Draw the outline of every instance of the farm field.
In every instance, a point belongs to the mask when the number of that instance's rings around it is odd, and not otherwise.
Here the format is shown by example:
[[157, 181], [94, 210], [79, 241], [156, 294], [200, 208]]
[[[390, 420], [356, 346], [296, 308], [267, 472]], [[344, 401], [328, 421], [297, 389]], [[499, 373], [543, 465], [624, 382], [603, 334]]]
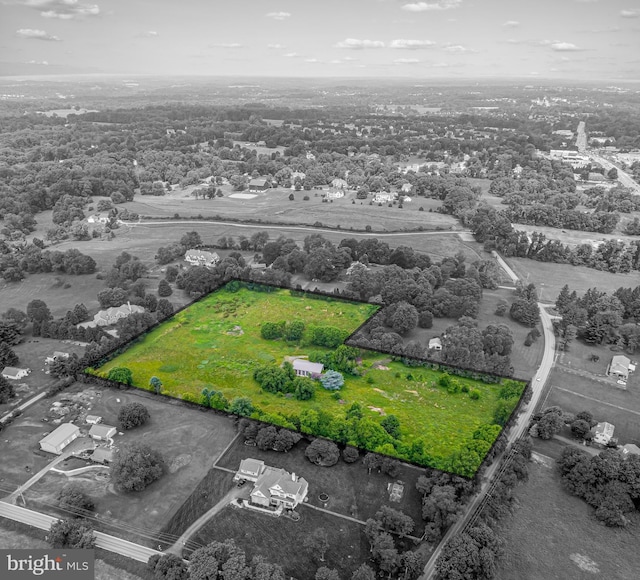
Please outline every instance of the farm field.
[[[366, 225], [370, 225], [374, 231], [400, 231], [422, 227], [426, 230], [444, 229], [461, 229], [457, 219], [449, 215], [428, 211], [441, 205], [439, 201], [420, 197], [413, 197], [411, 202], [405, 203], [403, 207], [373, 204], [369, 205], [370, 200], [357, 200], [354, 192], [347, 192], [344, 197], [327, 202], [322, 201], [320, 190], [292, 192], [288, 189], [278, 188], [256, 193], [254, 199], [245, 199], [228, 197], [234, 193], [229, 186], [222, 186], [224, 196], [213, 199], [197, 200], [192, 196], [193, 186], [184, 190], [178, 189], [163, 196], [136, 196], [134, 201], [123, 204], [126, 208], [143, 216], [172, 218], [176, 213], [182, 216], [220, 216], [220, 218], [263, 219], [276, 223], [312, 225], [318, 222], [333, 227], [340, 227], [345, 230], [352, 228], [364, 230]], [[290, 193], [294, 193], [294, 201], [289, 200]], [[418, 211], [422, 205], [424, 211]], [[305, 201], [304, 196], [310, 197]]]
[[[311, 351], [330, 353], [328, 349], [310, 345], [307, 333], [299, 344], [289, 344], [280, 340], [263, 340], [259, 330], [264, 322], [302, 320], [307, 326], [329, 324], [352, 334], [378, 308], [370, 304], [312, 298], [306, 294], [293, 296], [289, 291], [257, 292], [242, 288], [235, 292], [223, 287], [176, 315], [134, 343], [125, 351], [92, 372], [104, 377], [117, 366], [132, 370], [134, 386], [150, 390], [149, 381], [154, 375], [162, 381], [163, 391], [171, 396], [200, 401], [203, 388], [219, 390], [229, 402], [236, 397], [249, 397], [255, 409], [252, 416], [287, 426], [305, 410], [321, 412], [343, 422], [346, 409], [354, 402], [360, 403], [365, 417], [378, 423], [381, 416], [393, 414], [400, 420], [402, 444], [409, 445], [422, 441], [429, 456], [429, 465], [441, 468], [452, 454], [463, 449], [475, 430], [484, 424], [492, 424], [500, 387], [466, 379], [455, 378], [462, 385], [477, 392], [478, 397], [475, 401], [465, 392], [451, 393], [436, 384], [442, 373], [424, 368], [409, 368], [381, 353], [365, 350], [359, 377], [347, 376], [339, 397], [320, 387], [311, 401], [299, 401], [289, 396], [263, 391], [252, 376], [256, 366], [267, 364], [279, 365], [288, 357], [308, 356]], [[406, 459], [406, 450], [404, 455], [388, 446], [385, 452]]]
[[496, 580], [545, 580], [558, 577], [564, 580], [583, 580], [587, 578], [614, 578], [620, 580], [636, 580], [640, 566], [640, 553], [637, 548], [637, 513], [633, 516], [636, 520], [626, 529], [609, 528], [597, 522], [593, 516], [593, 509], [587, 503], [563, 490], [554, 461], [548, 460], [547, 464], [531, 463], [529, 467], [529, 480], [514, 491], [519, 504], [512, 517], [504, 521], [498, 533], [505, 541], [506, 556], [499, 562]]
[[595, 287], [602, 291], [613, 292], [620, 287], [635, 287], [638, 283], [638, 273], [616, 274], [585, 267], [534, 261], [526, 258], [509, 258], [505, 259], [511, 267], [522, 280], [535, 283], [541, 295], [541, 302], [555, 302], [560, 291], [565, 284], [569, 284], [570, 288], [580, 293], [584, 293], [587, 289]]

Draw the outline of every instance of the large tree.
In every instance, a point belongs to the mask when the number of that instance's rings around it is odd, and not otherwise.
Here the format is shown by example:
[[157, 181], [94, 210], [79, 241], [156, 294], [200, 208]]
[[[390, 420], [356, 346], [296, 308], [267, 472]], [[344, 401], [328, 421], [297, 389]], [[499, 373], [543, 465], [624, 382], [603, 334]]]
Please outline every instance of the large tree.
[[337, 445], [331, 441], [318, 438], [313, 441], [307, 448], [305, 452], [306, 457], [313, 463], [323, 466], [331, 466], [337, 464], [339, 457], [339, 451]]
[[144, 444], [136, 443], [122, 445], [116, 452], [110, 472], [112, 481], [116, 487], [125, 491], [141, 491], [149, 485], [160, 478], [165, 473], [165, 463], [160, 453]]
[[95, 504], [93, 500], [84, 490], [82, 485], [77, 482], [70, 482], [61, 489], [58, 495], [58, 505], [63, 509], [71, 512], [75, 515], [84, 515], [87, 511], [91, 511], [95, 509]]
[[92, 528], [86, 521], [77, 519], [60, 519], [53, 523], [48, 534], [48, 541], [52, 548], [92, 549], [95, 545], [95, 539]]
[[140, 403], [136, 402], [132, 402], [122, 406], [118, 414], [118, 421], [123, 429], [128, 430], [144, 424], [149, 420], [150, 416], [148, 409]]
[[313, 558], [317, 558], [321, 562], [325, 562], [325, 554], [329, 547], [329, 536], [325, 528], [319, 527], [321, 528], [315, 528], [312, 533], [306, 536], [303, 541], [303, 545], [311, 554]]

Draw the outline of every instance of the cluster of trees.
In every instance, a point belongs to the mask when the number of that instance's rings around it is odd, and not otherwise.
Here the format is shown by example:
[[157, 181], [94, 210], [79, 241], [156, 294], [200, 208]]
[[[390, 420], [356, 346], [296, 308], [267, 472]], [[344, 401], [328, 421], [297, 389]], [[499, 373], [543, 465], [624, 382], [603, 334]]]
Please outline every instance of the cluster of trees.
[[273, 425], [266, 426], [251, 420], [243, 419], [239, 423], [239, 430], [243, 435], [246, 441], [254, 442], [259, 449], [264, 450], [271, 450], [281, 452], [287, 452], [295, 446], [302, 437], [299, 433], [284, 428], [278, 429]]
[[63, 548], [80, 549], [93, 549], [95, 546], [95, 537], [90, 523], [84, 520], [71, 518], [57, 520], [52, 524], [47, 537], [51, 547], [57, 549]]
[[155, 555], [151, 556], [147, 564], [147, 570], [153, 580], [287, 580], [280, 565], [270, 563], [260, 556], [255, 556], [249, 561], [244, 551], [236, 545], [233, 539], [229, 539], [222, 542], [214, 542], [193, 551], [187, 564], [179, 557], [172, 554]]
[[122, 406], [118, 414], [118, 421], [123, 430], [129, 430], [147, 423], [150, 418], [150, 415], [148, 409], [140, 403], [136, 402], [128, 403]]
[[564, 486], [573, 494], [584, 499], [588, 504], [594, 507], [596, 518], [609, 526], [626, 526], [630, 521], [629, 514], [635, 511], [640, 497], [640, 456], [634, 455], [624, 458], [618, 451], [611, 449], [604, 450], [598, 456], [590, 456], [575, 447], [566, 446], [558, 463]]
[[113, 462], [110, 468], [111, 481], [117, 489], [127, 492], [134, 491], [141, 491], [161, 477], [166, 471], [166, 466], [161, 454], [157, 451], [144, 444], [138, 443], [122, 444], [115, 452]]
[[[20, 343], [23, 339], [23, 334], [27, 321], [27, 317], [25, 313], [14, 309], [10, 309], [4, 313], [0, 319], [0, 368], [7, 366], [16, 366], [19, 362], [19, 358], [12, 347]], [[13, 388], [7, 380], [0, 376], [0, 403], [6, 402], [14, 393]]]
[[535, 231], [530, 234], [515, 229], [508, 218], [487, 205], [480, 205], [474, 214], [465, 217], [465, 224], [471, 228], [477, 241], [484, 243], [485, 250], [496, 250], [508, 257], [523, 257], [541, 261], [584, 266], [614, 273], [627, 273], [640, 269], [640, 242], [634, 240], [628, 243], [611, 239], [595, 245], [589, 244], [580, 244], [576, 246], [566, 245], [557, 240], [547, 240], [545, 234]]
[[[445, 545], [435, 565], [435, 577], [439, 580], [448, 580], [452, 578], [471, 578], [479, 580], [491, 580], [495, 577], [497, 561], [503, 556], [503, 542], [494, 529], [500, 520], [513, 512], [515, 500], [513, 490], [518, 483], [528, 479], [527, 465], [530, 459], [532, 446], [530, 439], [522, 439], [515, 442], [509, 451], [499, 475], [490, 493], [490, 501], [486, 502], [479, 516], [478, 522], [464, 532], [457, 534]], [[449, 514], [453, 509], [453, 505], [449, 506]], [[450, 498], [453, 492], [449, 492]]]
[[184, 234], [179, 242], [171, 244], [168, 246], [162, 246], [158, 248], [155, 259], [160, 265], [168, 264], [183, 257], [187, 250], [201, 247], [203, 244], [200, 234], [196, 231], [191, 231]]
[[299, 342], [303, 336], [305, 328], [305, 322], [298, 320], [294, 320], [290, 322], [284, 321], [280, 321], [276, 323], [272, 322], [264, 322], [261, 326], [261, 337], [267, 340], [277, 340], [282, 338], [288, 342]]
[[477, 371], [482, 371], [501, 376], [510, 376], [514, 373], [511, 363], [511, 354], [513, 343], [513, 338], [510, 328], [503, 324], [491, 324], [480, 331], [477, 321], [464, 315], [459, 319], [458, 323], [447, 328], [442, 339], [442, 349], [439, 354], [441, 361], [447, 364]]
[[586, 212], [570, 209], [559, 209], [553, 206], [545, 205], [536, 205], [532, 206], [523, 206], [511, 207], [503, 212], [508, 221], [524, 224], [603, 233], [612, 233], [618, 224], [620, 217], [618, 213], [604, 212], [605, 211]]
[[307, 377], [297, 376], [291, 363], [287, 361], [281, 367], [275, 364], [258, 366], [254, 371], [253, 377], [263, 390], [272, 393], [291, 393], [299, 400], [308, 400], [314, 398], [316, 381]]
[[540, 317], [539, 308], [537, 303], [538, 297], [535, 285], [532, 283], [526, 285], [519, 281], [516, 284], [516, 298], [511, 305], [509, 312], [511, 318], [524, 325], [532, 328], [536, 326]]
[[52, 272], [72, 275], [93, 274], [96, 270], [96, 263], [90, 256], [83, 254], [75, 248], [64, 251], [46, 250], [35, 240], [30, 244], [10, 245], [0, 240], [0, 274], [6, 282], [15, 282], [24, 279], [27, 274]]
[[637, 323], [640, 319], [640, 286], [633, 288], [620, 287], [612, 294], [593, 288], [588, 289], [583, 295], [579, 295], [566, 284], [561, 290], [556, 301], [556, 308], [562, 317], [560, 321], [554, 321], [554, 326], [564, 348], [569, 348], [570, 344], [576, 337], [590, 344], [614, 344], [622, 346], [632, 353], [640, 349], [640, 328]]

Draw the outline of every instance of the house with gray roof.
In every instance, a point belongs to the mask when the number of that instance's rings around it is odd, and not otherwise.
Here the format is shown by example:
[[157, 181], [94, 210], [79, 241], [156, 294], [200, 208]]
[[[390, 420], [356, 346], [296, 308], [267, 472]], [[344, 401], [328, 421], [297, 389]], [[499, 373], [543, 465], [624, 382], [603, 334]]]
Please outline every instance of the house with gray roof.
[[318, 378], [322, 374], [324, 366], [320, 363], [311, 362], [305, 359], [295, 359], [292, 363], [293, 368], [297, 376], [307, 377], [314, 378]]

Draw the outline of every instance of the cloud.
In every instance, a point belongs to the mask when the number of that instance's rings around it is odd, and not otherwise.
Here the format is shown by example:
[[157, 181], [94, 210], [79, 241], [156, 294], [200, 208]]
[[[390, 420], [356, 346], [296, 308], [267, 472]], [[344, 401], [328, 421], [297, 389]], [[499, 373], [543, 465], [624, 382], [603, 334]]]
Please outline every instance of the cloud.
[[148, 37], [158, 37], [159, 35], [160, 34], [156, 31], [147, 31], [143, 33], [143, 36]]
[[74, 0], [26, 0], [19, 3], [40, 11], [41, 16], [45, 18], [66, 20], [77, 19], [89, 16], [98, 16], [100, 12], [99, 6], [95, 4], [87, 4]]
[[392, 40], [389, 46], [394, 49], [409, 49], [411, 50], [427, 48], [434, 46], [436, 44], [434, 41], [426, 40], [417, 40], [399, 39], [395, 39], [397, 40]]
[[503, 23], [502, 27], [516, 27], [520, 25], [520, 22], [511, 20]]
[[271, 12], [267, 14], [266, 13], [266, 17], [281, 21], [291, 17], [291, 13], [287, 12]]
[[269, 49], [285, 49], [286, 47], [285, 45], [279, 44], [268, 44], [267, 47]]
[[43, 30], [33, 29], [20, 29], [16, 31], [17, 35], [23, 38], [34, 39], [48, 41], [58, 41], [62, 40], [59, 37], [49, 34]]
[[402, 10], [413, 12], [438, 11], [453, 9], [458, 7], [462, 4], [462, 0], [439, 0], [441, 1], [431, 3], [423, 2], [410, 3], [402, 6]]
[[620, 16], [624, 18], [636, 18], [640, 16], [640, 10], [634, 9], [630, 10], [623, 10], [620, 12]]
[[550, 44], [552, 50], [560, 52], [566, 52], [579, 51], [583, 50], [574, 44], [566, 42], [555, 42]]
[[394, 63], [401, 64], [416, 64], [422, 62], [418, 59], [414, 58], [401, 58], [394, 60]]
[[311, 63], [320, 63], [324, 62], [316, 58], [308, 58], [304, 60], [304, 62]]
[[292, 53], [287, 53], [283, 55], [284, 57], [293, 58], [301, 56], [299, 54], [295, 52], [290, 52]]
[[366, 39], [362, 40], [352, 38], [348, 38], [343, 41], [338, 42], [335, 46], [337, 48], [354, 49], [356, 50], [374, 48], [383, 48], [385, 45], [385, 43], [381, 41], [371, 40]]
[[466, 47], [462, 45], [449, 45], [444, 47], [444, 50], [447, 52], [459, 54], [472, 53], [477, 52], [474, 50]]
[[27, 62], [27, 64], [31, 64], [42, 65], [48, 66], [49, 65], [48, 61], [45, 60], [41, 61], [31, 60]]
[[242, 48], [245, 46], [239, 43], [217, 43], [210, 46], [217, 48], [224, 48], [237, 49]]

